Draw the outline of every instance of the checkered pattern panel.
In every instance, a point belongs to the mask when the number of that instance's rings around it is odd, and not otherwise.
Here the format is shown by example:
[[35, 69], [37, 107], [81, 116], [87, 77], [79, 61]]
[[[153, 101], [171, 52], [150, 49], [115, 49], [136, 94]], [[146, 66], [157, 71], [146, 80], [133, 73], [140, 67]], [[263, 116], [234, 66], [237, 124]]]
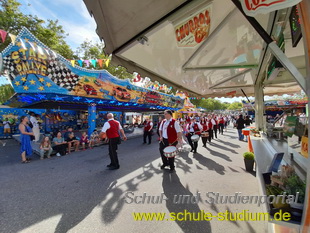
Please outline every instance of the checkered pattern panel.
[[15, 64], [13, 59], [9, 55], [4, 57], [3, 58], [3, 69], [8, 71], [10, 79], [11, 79], [12, 82], [18, 74], [18, 72], [16, 70], [16, 64]]
[[61, 87], [63, 87], [70, 91], [74, 89], [79, 80], [79, 76], [75, 74], [69, 69], [61, 62], [57, 60], [49, 60], [47, 69], [48, 75], [49, 78], [56, 84]]

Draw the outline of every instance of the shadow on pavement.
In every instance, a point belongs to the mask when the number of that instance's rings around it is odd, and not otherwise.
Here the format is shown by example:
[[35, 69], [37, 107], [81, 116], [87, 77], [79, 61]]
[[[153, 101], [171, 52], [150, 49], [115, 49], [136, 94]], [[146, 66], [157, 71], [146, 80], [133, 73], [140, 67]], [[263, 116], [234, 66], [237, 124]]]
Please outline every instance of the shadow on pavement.
[[[176, 173], [170, 173], [166, 170], [163, 175], [163, 180], [162, 184], [164, 193], [168, 199], [166, 202], [166, 206], [170, 214], [171, 213], [184, 213], [185, 210], [190, 213], [196, 213], [195, 217], [201, 210], [197, 204], [187, 203], [182, 203], [174, 204], [173, 201], [175, 195], [179, 196], [181, 195], [185, 195], [189, 197], [189, 199], [195, 197], [188, 189], [184, 187]], [[176, 220], [175, 222], [177, 223], [184, 233], [199, 232], [206, 232], [211, 233], [212, 231], [210, 222], [206, 221], [180, 221]], [[180, 217], [184, 217], [184, 215]]]
[[200, 164], [206, 167], [210, 170], [214, 170], [215, 171], [221, 175], [222, 175], [226, 174], [224, 173], [225, 169], [224, 166], [221, 165], [210, 159], [205, 157], [199, 153], [195, 153], [194, 155], [193, 153], [193, 158], [197, 160]]

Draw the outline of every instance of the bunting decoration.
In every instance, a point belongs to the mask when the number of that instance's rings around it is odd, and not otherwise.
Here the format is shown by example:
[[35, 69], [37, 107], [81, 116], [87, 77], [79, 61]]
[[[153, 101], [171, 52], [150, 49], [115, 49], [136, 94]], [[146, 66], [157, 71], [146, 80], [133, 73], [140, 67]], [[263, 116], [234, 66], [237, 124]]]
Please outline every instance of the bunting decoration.
[[102, 59], [98, 59], [97, 61], [100, 67], [102, 67], [103, 63], [103, 60]]
[[71, 60], [71, 63], [74, 68], [75, 65], [75, 60]]
[[7, 32], [3, 30], [0, 30], [0, 34], [3, 44], [6, 39], [7, 33]]
[[11, 39], [12, 44], [15, 45], [16, 37], [17, 36], [12, 34], [10, 33], [9, 32], [9, 36]]

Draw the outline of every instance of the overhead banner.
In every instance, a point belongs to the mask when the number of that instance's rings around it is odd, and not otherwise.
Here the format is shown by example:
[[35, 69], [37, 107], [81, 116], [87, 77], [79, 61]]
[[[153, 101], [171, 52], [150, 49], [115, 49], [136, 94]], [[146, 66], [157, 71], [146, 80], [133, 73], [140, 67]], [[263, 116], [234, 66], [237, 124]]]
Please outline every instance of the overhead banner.
[[182, 21], [175, 26], [175, 34], [177, 42], [177, 46], [180, 47], [194, 47], [204, 41], [209, 35], [211, 19], [211, 12], [212, 8], [211, 5], [209, 5], [206, 7]]
[[291, 7], [302, 1], [300, 0], [241, 0], [241, 3], [244, 11], [246, 15], [254, 17], [258, 14], [266, 14], [270, 12], [286, 8]]

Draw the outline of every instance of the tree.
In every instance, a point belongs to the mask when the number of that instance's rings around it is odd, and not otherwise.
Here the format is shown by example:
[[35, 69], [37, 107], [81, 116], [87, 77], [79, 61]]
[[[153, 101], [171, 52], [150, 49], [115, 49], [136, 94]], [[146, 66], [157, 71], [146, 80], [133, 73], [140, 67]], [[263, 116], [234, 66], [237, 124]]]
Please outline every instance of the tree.
[[215, 110], [223, 110], [227, 109], [227, 108], [229, 104], [225, 103], [223, 103], [219, 100], [211, 99], [213, 98], [209, 98], [207, 99], [197, 99], [191, 100], [192, 103], [198, 107], [200, 107], [206, 109], [206, 110], [211, 112]]
[[8, 84], [0, 86], [0, 104], [2, 104], [6, 102], [14, 93], [14, 89], [13, 88], [10, 84]]
[[228, 108], [228, 110], [239, 110], [243, 108], [243, 106], [241, 102], [234, 102], [230, 104]]
[[[59, 25], [58, 20], [47, 20], [47, 25], [44, 20], [40, 19], [36, 16], [23, 14], [19, 9], [21, 5], [18, 1], [14, 0], [2, 0], [0, 3], [0, 24], [2, 29], [12, 34], [17, 35], [23, 27], [28, 28], [30, 32], [34, 34], [40, 41], [46, 45], [66, 58], [71, 59], [75, 58], [74, 54], [71, 48], [65, 41], [67, 35], [61, 25]], [[11, 41], [8, 37], [5, 42], [0, 44], [0, 51], [7, 47]]]

